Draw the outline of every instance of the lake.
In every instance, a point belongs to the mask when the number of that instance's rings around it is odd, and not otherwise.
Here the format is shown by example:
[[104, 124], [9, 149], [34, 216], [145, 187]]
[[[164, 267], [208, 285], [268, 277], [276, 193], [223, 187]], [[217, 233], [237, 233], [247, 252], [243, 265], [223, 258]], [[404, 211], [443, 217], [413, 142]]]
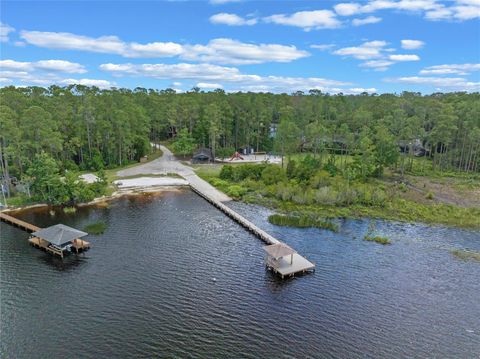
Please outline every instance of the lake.
[[394, 244], [386, 246], [362, 240], [370, 224], [370, 220], [341, 220], [339, 233], [316, 229], [301, 229], [278, 227], [268, 223], [269, 209], [241, 203], [228, 204], [260, 227], [291, 246], [317, 265], [315, 273], [282, 281], [265, 270], [263, 243], [194, 193], [187, 190], [117, 199], [108, 208], [82, 207], [72, 216], [59, 211], [52, 217], [46, 209], [28, 210], [16, 216], [41, 226], [63, 223], [82, 230], [86, 224], [102, 220], [108, 224], [105, 234], [87, 237], [93, 248], [84, 255], [68, 257], [64, 262], [28, 245], [26, 233], [4, 223], [0, 223], [1, 237], [1, 341], [0, 358], [196, 357], [213, 358], [227, 357], [268, 358], [365, 358], [432, 357], [471, 358], [480, 356], [480, 262], [458, 260], [450, 252], [454, 248], [480, 250], [480, 232], [427, 225], [375, 221], [375, 234], [388, 236]]

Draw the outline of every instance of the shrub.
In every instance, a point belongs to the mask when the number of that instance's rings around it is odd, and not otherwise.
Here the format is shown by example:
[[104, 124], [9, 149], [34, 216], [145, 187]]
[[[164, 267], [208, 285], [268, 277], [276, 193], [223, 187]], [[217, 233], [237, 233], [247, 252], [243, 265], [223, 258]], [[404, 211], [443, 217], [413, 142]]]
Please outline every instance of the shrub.
[[245, 188], [239, 185], [232, 185], [228, 187], [226, 191], [229, 196], [233, 198], [241, 198], [247, 191]]
[[315, 176], [311, 179], [310, 183], [313, 188], [320, 188], [328, 186], [331, 184], [332, 180], [330, 173], [324, 170], [317, 172]]
[[433, 200], [434, 198], [434, 194], [430, 191], [426, 194], [425, 198], [429, 200]]
[[314, 193], [314, 199], [317, 204], [333, 205], [337, 203], [337, 201], [338, 193], [330, 187], [322, 187]]
[[282, 181], [286, 179], [285, 173], [283, 169], [280, 167], [276, 165], [267, 165], [263, 171], [262, 170], [261, 178], [263, 182], [267, 185], [270, 185], [275, 184]]
[[228, 165], [224, 165], [221, 170], [219, 175], [220, 179], [225, 180], [233, 180], [234, 176], [234, 170], [232, 166]]
[[286, 174], [289, 180], [295, 177], [296, 173], [296, 162], [293, 160], [289, 160], [287, 166], [286, 170]]

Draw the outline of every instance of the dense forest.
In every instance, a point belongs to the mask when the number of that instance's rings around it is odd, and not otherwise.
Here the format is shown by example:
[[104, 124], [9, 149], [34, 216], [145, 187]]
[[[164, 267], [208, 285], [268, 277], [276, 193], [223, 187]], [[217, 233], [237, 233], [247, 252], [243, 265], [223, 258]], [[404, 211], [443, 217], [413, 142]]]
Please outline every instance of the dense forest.
[[20, 179], [26, 177], [37, 155], [44, 152], [58, 164], [60, 170], [98, 170], [122, 165], [138, 159], [150, 151], [149, 143], [174, 139], [176, 152], [188, 155], [198, 147], [209, 147], [217, 156], [230, 155], [237, 148], [250, 147], [258, 151], [274, 152], [289, 155], [300, 151], [322, 156], [327, 153], [353, 154], [362, 155], [374, 149], [385, 156], [370, 169], [377, 174], [385, 166], [394, 165], [406, 171], [414, 155], [424, 155], [431, 159], [433, 167], [441, 171], [454, 170], [480, 172], [480, 93], [439, 93], [423, 96], [419, 93], [405, 92], [399, 95], [391, 94], [331, 95], [315, 90], [290, 94], [254, 93], [226, 93], [221, 90], [201, 92], [198, 88], [186, 93], [177, 93], [173, 90], [130, 89], [108, 89], [72, 85], [67, 87], [5, 87], [0, 89], [0, 155], [2, 171]]

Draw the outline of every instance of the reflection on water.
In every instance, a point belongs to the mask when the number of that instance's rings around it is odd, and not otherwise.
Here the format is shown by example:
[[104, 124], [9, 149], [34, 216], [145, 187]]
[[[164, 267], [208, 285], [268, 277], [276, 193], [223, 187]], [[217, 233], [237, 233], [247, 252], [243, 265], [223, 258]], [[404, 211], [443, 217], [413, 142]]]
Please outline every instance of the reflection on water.
[[36, 209], [20, 215], [40, 227], [62, 222], [81, 230], [88, 223], [103, 220], [109, 225], [103, 235], [87, 237], [94, 247], [85, 254], [62, 261], [29, 246], [26, 240], [28, 234], [1, 223], [1, 343], [0, 358], [115, 357], [244, 357], [259, 358], [282, 357], [449, 357], [472, 358], [480, 354], [480, 263], [457, 261], [449, 252], [451, 248], [468, 248], [480, 250], [480, 234], [472, 231], [377, 221], [376, 233], [389, 237], [394, 245], [384, 246], [362, 240], [370, 221], [343, 220], [339, 234], [317, 229], [296, 229], [273, 226], [266, 221], [269, 211], [263, 208], [237, 203], [230, 204], [262, 228], [289, 244], [318, 265], [315, 273], [283, 282], [263, 269], [263, 243], [193, 193], [179, 192], [137, 197], [126, 197], [111, 203], [108, 208], [80, 208], [75, 215], [66, 215], [59, 211], [52, 217], [46, 209]]

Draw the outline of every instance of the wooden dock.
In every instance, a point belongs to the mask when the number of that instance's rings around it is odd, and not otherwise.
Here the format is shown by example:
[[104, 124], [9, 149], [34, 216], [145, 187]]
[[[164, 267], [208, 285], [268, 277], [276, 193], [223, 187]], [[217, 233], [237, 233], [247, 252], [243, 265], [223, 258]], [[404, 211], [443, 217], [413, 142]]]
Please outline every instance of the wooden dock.
[[[227, 206], [215, 198], [218, 196], [209, 195], [208, 187], [196, 183], [189, 180], [190, 188], [196, 193], [212, 204], [224, 213], [269, 245], [279, 244], [281, 242]], [[302, 273], [314, 271], [316, 265], [297, 253], [294, 253], [291, 261], [284, 259], [280, 259], [274, 263], [267, 261], [265, 262], [266, 267], [274, 271], [282, 276], [282, 278], [286, 276], [293, 276], [298, 273]]]
[[[42, 228], [21, 220], [7, 214], [3, 212], [0, 212], [0, 220], [9, 224], [17, 227], [27, 232], [32, 233], [42, 230]], [[64, 251], [59, 249], [52, 245], [47, 241], [41, 238], [33, 236], [28, 239], [29, 242], [32, 246], [63, 258], [65, 254]], [[77, 254], [85, 251], [90, 248], [90, 242], [80, 239], [73, 239], [71, 246]]]
[[35, 232], [40, 230], [41, 228], [32, 224], [26, 222], [11, 216], [3, 212], [0, 212], [0, 220], [17, 227], [26, 231], [30, 233]]

